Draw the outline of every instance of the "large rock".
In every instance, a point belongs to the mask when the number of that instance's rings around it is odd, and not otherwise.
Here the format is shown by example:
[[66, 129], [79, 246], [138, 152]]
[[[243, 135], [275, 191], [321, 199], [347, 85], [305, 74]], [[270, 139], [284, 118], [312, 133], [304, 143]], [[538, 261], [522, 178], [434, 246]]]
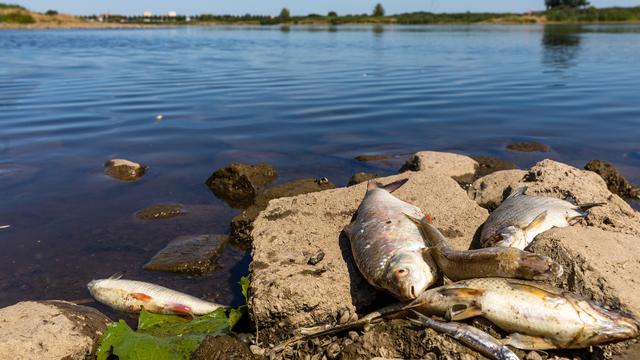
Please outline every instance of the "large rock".
[[484, 181], [491, 186], [473, 186], [474, 192], [472, 196], [477, 199], [490, 199], [494, 201], [498, 199], [497, 194], [508, 194], [512, 190], [522, 186], [528, 186], [527, 194], [550, 196], [564, 199], [568, 197], [577, 203], [606, 202], [606, 205], [592, 208], [583, 225], [594, 226], [606, 230], [625, 233], [640, 236], [640, 214], [621, 198], [608, 190], [607, 185], [599, 175], [593, 172], [578, 169], [569, 165], [546, 159], [538, 163], [530, 169], [520, 181], [515, 182], [520, 173], [511, 172], [509, 176], [500, 176], [493, 174], [475, 181], [480, 184]]
[[254, 165], [249, 165], [234, 163], [216, 170], [207, 180], [206, 184], [216, 196], [226, 202], [231, 206], [237, 208], [246, 208], [252, 204], [256, 195], [262, 187], [276, 179], [278, 175], [276, 170], [270, 164], [262, 163]]
[[94, 356], [96, 348], [96, 342], [111, 321], [106, 316], [94, 309], [62, 301], [26, 301], [0, 309], [0, 359], [40, 360], [45, 359], [58, 360], [85, 360]]
[[474, 182], [467, 191], [470, 198], [474, 200], [481, 206], [487, 209], [492, 210], [496, 209], [506, 196], [505, 191], [516, 187], [523, 179], [527, 173], [525, 170], [504, 170], [502, 171], [498, 171], [482, 177]]
[[607, 162], [599, 160], [592, 160], [585, 165], [585, 169], [599, 174], [605, 181], [610, 191], [620, 196], [632, 198], [640, 198], [640, 187], [633, 185], [611, 164]]
[[138, 179], [144, 175], [146, 171], [146, 167], [138, 163], [129, 160], [121, 159], [113, 159], [105, 162], [105, 174], [113, 178], [124, 181], [133, 181]]
[[266, 208], [270, 200], [285, 197], [293, 196], [335, 188], [335, 185], [325, 178], [320, 179], [303, 179], [281, 184], [273, 187], [263, 192], [258, 193], [254, 200], [254, 204], [232, 219], [231, 224], [231, 237], [235, 244], [250, 244], [252, 240], [251, 232], [253, 228], [253, 222], [260, 212]]
[[[365, 311], [367, 307], [374, 304], [380, 295], [361, 276], [352, 259], [348, 241], [340, 232], [350, 221], [366, 191], [366, 183], [348, 187], [273, 200], [254, 222], [250, 299], [252, 315], [261, 331], [261, 336], [277, 340], [287, 336], [289, 330], [298, 326], [331, 322], [348, 314]], [[431, 215], [436, 226], [451, 238], [453, 244], [462, 249], [467, 249], [476, 231], [488, 216], [487, 211], [468, 198], [465, 192], [451, 177], [431, 171], [419, 171], [379, 179], [383, 184], [408, 177], [408, 182], [395, 192], [396, 196], [422, 208]], [[309, 265], [309, 258], [321, 250], [326, 255], [318, 265]]]
[[406, 171], [427, 171], [447, 176], [458, 178], [464, 181], [470, 181], [474, 176], [479, 165], [478, 162], [467, 156], [457, 154], [432, 151], [423, 151], [415, 154], [400, 170], [401, 172]]
[[201, 235], [192, 235], [180, 236], [173, 240], [164, 248], [157, 253], [148, 263], [144, 265], [144, 270], [187, 273], [197, 275], [201, 275], [211, 270], [216, 257], [220, 254], [227, 242], [229, 236], [210, 234], [205, 234]]

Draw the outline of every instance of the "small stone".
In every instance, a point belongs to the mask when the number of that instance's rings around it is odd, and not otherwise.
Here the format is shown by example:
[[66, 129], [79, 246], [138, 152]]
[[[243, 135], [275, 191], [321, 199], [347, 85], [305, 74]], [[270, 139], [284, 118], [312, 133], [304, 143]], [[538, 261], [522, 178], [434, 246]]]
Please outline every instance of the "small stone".
[[136, 213], [136, 217], [139, 219], [144, 220], [165, 219], [180, 216], [186, 214], [181, 204], [157, 204], [141, 210]]
[[143, 266], [145, 270], [173, 272], [201, 275], [211, 270], [214, 262], [226, 245], [228, 237], [224, 235], [205, 234], [203, 235], [191, 235], [181, 236], [173, 240], [164, 248], [157, 253], [148, 263]]
[[266, 351], [266, 350], [257, 345], [250, 345], [250, 351], [255, 355], [260, 356], [264, 356]]
[[322, 261], [325, 255], [325, 254], [322, 250], [318, 250], [313, 256], [309, 258], [308, 263], [309, 265], [313, 265], [313, 266], [317, 265], [320, 261]]
[[513, 151], [524, 152], [548, 152], [552, 149], [547, 145], [542, 143], [534, 142], [521, 142], [519, 143], [512, 143], [507, 145], [506, 148]]
[[356, 341], [356, 338], [357, 340], [359, 336], [357, 332], [355, 331], [349, 331], [348, 334], [349, 339], [353, 340], [351, 341]]
[[133, 181], [138, 179], [144, 175], [146, 170], [144, 166], [138, 163], [131, 161], [123, 159], [113, 159], [105, 162], [105, 174], [113, 178], [124, 181]]
[[360, 172], [355, 174], [350, 178], [350, 179], [347, 185], [347, 186], [351, 186], [367, 181], [374, 179], [379, 177], [379, 175], [375, 173]]
[[344, 310], [339, 312], [338, 323], [339, 324], [344, 324], [348, 323], [351, 317], [351, 314], [349, 310]]
[[264, 163], [254, 165], [250, 165], [235, 163], [218, 169], [207, 179], [206, 183], [215, 196], [226, 202], [230, 206], [236, 208], [246, 208], [253, 204], [256, 196], [261, 188], [265, 185], [275, 180], [278, 175], [276, 170], [272, 165]]
[[341, 349], [339, 344], [334, 342], [329, 345], [326, 350], [326, 355], [328, 359], [336, 359], [339, 354], [341, 350]]
[[525, 360], [543, 360], [542, 356], [540, 355], [535, 351], [531, 351], [525, 356]]
[[329, 179], [325, 177], [321, 177], [321, 178], [315, 180], [318, 185], [324, 185], [329, 183]]
[[155, 119], [157, 120], [155, 121], [161, 121], [163, 119], [163, 115], [159, 114], [160, 115], [156, 115]]

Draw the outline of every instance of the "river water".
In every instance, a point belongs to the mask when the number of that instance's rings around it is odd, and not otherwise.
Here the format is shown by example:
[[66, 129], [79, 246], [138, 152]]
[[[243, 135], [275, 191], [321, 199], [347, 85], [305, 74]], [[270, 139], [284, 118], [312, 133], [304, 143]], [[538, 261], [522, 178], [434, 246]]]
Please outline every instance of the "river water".
[[[548, 157], [582, 167], [591, 158], [612, 161], [630, 180], [640, 184], [640, 25], [584, 26], [485, 26], [233, 27], [107, 30], [0, 31], [0, 225], [12, 225], [0, 231], [0, 307], [25, 299], [87, 299], [86, 282], [122, 271], [129, 278], [151, 281], [228, 305], [242, 302], [236, 282], [246, 272], [251, 257], [246, 252], [231, 245], [222, 253], [214, 273], [201, 277], [145, 272], [141, 267], [169, 241], [180, 234], [229, 233], [229, 220], [238, 212], [214, 197], [203, 182], [217, 168], [231, 162], [270, 162], [280, 171], [279, 182], [308, 177], [326, 177], [341, 186], [358, 170], [393, 174], [408, 155], [423, 148], [500, 157], [524, 167]], [[123, 183], [104, 176], [102, 166], [109, 158], [127, 158], [150, 166], [148, 174], [136, 183]], [[190, 209], [189, 215], [168, 220], [142, 221], [133, 218], [137, 210], [158, 203], [183, 203]], [[514, 153], [504, 147], [514, 141], [538, 141], [552, 146], [550, 153]], [[352, 159], [359, 154], [391, 154], [392, 160], [365, 164]]]

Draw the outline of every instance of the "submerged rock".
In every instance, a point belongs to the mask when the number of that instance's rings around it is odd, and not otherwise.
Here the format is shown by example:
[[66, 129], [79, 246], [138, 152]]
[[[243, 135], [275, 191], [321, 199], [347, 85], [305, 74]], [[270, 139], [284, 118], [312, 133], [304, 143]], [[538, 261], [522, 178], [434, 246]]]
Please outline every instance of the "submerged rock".
[[138, 163], [123, 159], [113, 159], [105, 162], [105, 174], [113, 178], [124, 181], [133, 181], [138, 179], [145, 174], [146, 168], [142, 165]]
[[354, 185], [374, 179], [379, 177], [379, 175], [374, 173], [360, 172], [355, 174], [350, 178], [350, 179], [347, 185], [347, 186], [351, 186]]
[[356, 160], [363, 162], [376, 161], [385, 160], [390, 158], [390, 156], [382, 155], [360, 155], [355, 157]]
[[254, 355], [249, 348], [249, 346], [235, 337], [227, 335], [220, 336], [207, 336], [202, 342], [197, 350], [192, 355], [191, 360], [230, 360], [259, 359], [262, 358]]
[[324, 179], [303, 179], [278, 185], [258, 194], [255, 199], [254, 204], [232, 219], [231, 224], [231, 237], [236, 243], [243, 244], [250, 244], [252, 241], [251, 232], [253, 228], [253, 222], [260, 212], [266, 208], [270, 200], [283, 197], [287, 197], [310, 193], [335, 188], [334, 184], [323, 178]]
[[222, 251], [228, 240], [228, 237], [224, 235], [204, 234], [205, 235], [191, 235], [181, 236], [173, 240], [164, 248], [157, 253], [148, 263], [143, 266], [145, 270], [185, 273], [199, 275], [203, 274], [211, 270], [216, 259]]
[[158, 204], [146, 208], [141, 210], [136, 213], [136, 217], [139, 219], [144, 220], [165, 219], [180, 216], [186, 214], [186, 212], [181, 204]]
[[548, 152], [552, 149], [547, 145], [542, 143], [534, 142], [521, 142], [519, 143], [512, 143], [507, 145], [506, 148], [513, 151], [524, 152]]
[[450, 153], [430, 151], [423, 151], [415, 154], [411, 159], [406, 162], [400, 170], [400, 172], [413, 171], [428, 171], [455, 178], [460, 182], [471, 182], [479, 165], [476, 161], [468, 156]]
[[585, 169], [599, 174], [605, 181], [610, 191], [620, 196], [630, 198], [640, 198], [640, 187], [633, 185], [610, 163], [600, 160], [592, 160], [585, 165]]
[[95, 309], [62, 301], [26, 301], [4, 308], [0, 310], [0, 359], [21, 359], [25, 360], [56, 359], [83, 360], [95, 357], [96, 342], [106, 329], [111, 320]]
[[269, 164], [263, 163], [252, 165], [234, 163], [216, 170], [207, 180], [206, 184], [217, 197], [228, 203], [231, 207], [238, 208], [245, 208], [251, 205], [254, 201], [255, 197], [263, 186], [275, 180], [278, 176], [277, 172], [273, 166]]
[[478, 163], [478, 167], [476, 170], [476, 177], [479, 178], [498, 171], [517, 169], [519, 168], [516, 165], [510, 162], [497, 158], [486, 156], [472, 156], [470, 157]]

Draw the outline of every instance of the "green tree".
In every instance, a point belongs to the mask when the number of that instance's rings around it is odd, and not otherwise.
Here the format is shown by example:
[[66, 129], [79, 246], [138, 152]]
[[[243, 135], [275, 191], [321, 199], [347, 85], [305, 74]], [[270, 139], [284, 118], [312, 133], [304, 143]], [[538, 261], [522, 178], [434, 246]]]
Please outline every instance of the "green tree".
[[384, 8], [383, 7], [379, 2], [374, 8], [373, 12], [373, 16], [380, 17], [384, 16], [385, 12]]
[[327, 16], [330, 17], [337, 17], [337, 13], [334, 11], [329, 11]]
[[587, 7], [590, 3], [586, 0], [545, 0], [545, 4], [547, 8], [547, 9], [551, 9], [559, 7], [580, 8]]
[[49, 10], [47, 11], [46, 11], [45, 15], [51, 16], [58, 15], [58, 11], [54, 10]]
[[285, 20], [290, 18], [290, 12], [287, 8], [283, 8], [280, 13], [279, 16], [279, 18]]

